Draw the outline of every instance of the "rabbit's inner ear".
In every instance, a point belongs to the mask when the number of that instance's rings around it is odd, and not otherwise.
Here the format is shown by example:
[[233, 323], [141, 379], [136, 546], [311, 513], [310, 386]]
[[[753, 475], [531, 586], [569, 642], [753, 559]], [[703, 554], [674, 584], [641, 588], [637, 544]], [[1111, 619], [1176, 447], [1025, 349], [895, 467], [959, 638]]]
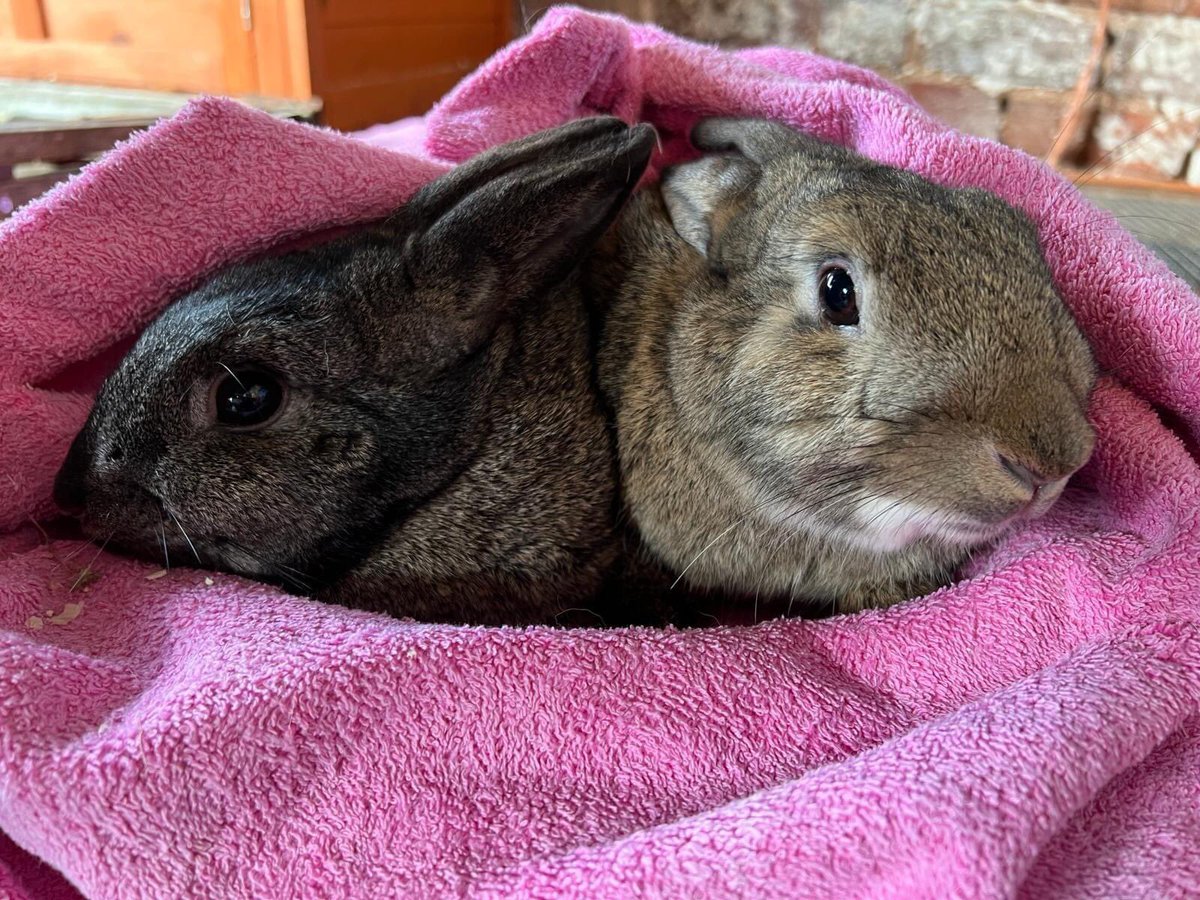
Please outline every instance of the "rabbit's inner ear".
[[704, 256], [713, 258], [715, 246], [725, 226], [743, 207], [761, 172], [757, 165], [740, 155], [710, 156], [676, 167], [664, 176], [662, 190], [665, 205], [674, 228], [681, 238]]

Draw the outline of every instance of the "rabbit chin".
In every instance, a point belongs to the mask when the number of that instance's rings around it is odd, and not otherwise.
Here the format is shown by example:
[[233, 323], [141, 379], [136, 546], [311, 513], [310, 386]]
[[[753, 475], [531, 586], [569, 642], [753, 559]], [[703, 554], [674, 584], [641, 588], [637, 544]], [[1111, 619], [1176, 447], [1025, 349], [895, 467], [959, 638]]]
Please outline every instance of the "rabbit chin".
[[872, 551], [893, 552], [902, 550], [920, 541], [962, 548], [975, 547], [993, 541], [1010, 529], [1018, 517], [1014, 516], [994, 524], [985, 524], [940, 509], [911, 502], [884, 497], [873, 497], [860, 501], [852, 515], [855, 527], [844, 529], [842, 536], [855, 546]]
[[82, 530], [93, 539], [149, 561], [159, 561], [169, 565], [193, 566], [229, 572], [251, 578], [265, 579], [275, 572], [272, 566], [235, 543], [219, 539], [211, 541], [185, 535], [176, 518], [155, 511], [144, 515], [126, 514], [120, 522], [113, 524], [113, 517], [84, 517]]

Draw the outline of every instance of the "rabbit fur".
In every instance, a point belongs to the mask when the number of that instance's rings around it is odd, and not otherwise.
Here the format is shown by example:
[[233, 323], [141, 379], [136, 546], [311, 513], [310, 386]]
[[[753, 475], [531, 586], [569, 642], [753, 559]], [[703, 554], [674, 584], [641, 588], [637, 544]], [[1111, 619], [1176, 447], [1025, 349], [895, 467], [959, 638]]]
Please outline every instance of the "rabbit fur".
[[[1054, 287], [1031, 221], [999, 198], [980, 190], [946, 188], [771, 122], [711, 118], [696, 125], [692, 142], [707, 155], [676, 167], [632, 201], [594, 256], [588, 285], [605, 319], [599, 347], [599, 382], [615, 417], [625, 508], [647, 554], [692, 587], [827, 613], [887, 605], [943, 586], [972, 551], [1047, 510], [1091, 452], [1094, 436], [1085, 414], [1096, 371], [1090, 349]], [[839, 267], [856, 290], [857, 321], [834, 324], [821, 303], [821, 279]]]
[[[106, 383], [59, 473], [55, 495], [61, 507], [79, 513], [88, 534], [134, 554], [232, 572], [347, 605], [421, 619], [480, 624], [555, 622], [564, 610], [598, 594], [619, 562], [615, 450], [595, 388], [587, 313], [578, 289], [578, 262], [612, 222], [646, 168], [657, 139], [652, 127], [596, 116], [484, 152], [419, 191], [390, 219], [310, 249], [230, 267], [172, 304], [148, 327]], [[281, 407], [269, 422], [231, 427], [219, 420], [277, 402]]]

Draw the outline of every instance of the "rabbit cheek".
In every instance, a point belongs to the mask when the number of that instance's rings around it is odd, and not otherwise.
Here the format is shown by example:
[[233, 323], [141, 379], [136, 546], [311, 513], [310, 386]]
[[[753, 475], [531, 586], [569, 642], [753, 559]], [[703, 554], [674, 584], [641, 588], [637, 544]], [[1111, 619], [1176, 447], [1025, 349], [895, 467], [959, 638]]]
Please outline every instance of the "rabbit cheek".
[[333, 464], [344, 463], [350, 463], [361, 453], [367, 438], [362, 432], [356, 431], [346, 432], [323, 432], [319, 434], [313, 444], [313, 454], [324, 462]]
[[208, 551], [213, 558], [217, 568], [243, 575], [247, 577], [266, 579], [276, 574], [272, 567], [238, 545], [225, 541], [216, 541]]

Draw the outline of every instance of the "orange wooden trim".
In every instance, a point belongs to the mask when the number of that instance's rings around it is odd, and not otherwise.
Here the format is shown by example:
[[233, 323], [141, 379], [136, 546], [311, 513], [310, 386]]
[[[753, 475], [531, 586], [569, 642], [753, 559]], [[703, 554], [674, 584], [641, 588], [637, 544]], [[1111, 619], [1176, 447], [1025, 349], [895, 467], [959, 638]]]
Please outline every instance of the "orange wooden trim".
[[514, 20], [510, 0], [440, 0], [436, 3], [409, 0], [306, 0], [304, 8], [312, 92], [324, 102], [324, 121], [335, 128], [353, 129], [427, 111], [432, 103], [511, 38]]
[[39, 80], [46, 80], [170, 91], [201, 92], [219, 91], [225, 77], [221, 60], [206, 52], [188, 52], [180, 48], [164, 49], [54, 41], [36, 42], [0, 39], [0, 77]]
[[308, 69], [308, 47], [303, 0], [253, 0], [253, 40], [259, 92], [263, 95], [307, 100], [313, 94]]
[[[253, 33], [253, 7], [248, 5], [248, 0], [235, 0], [219, 4], [219, 24], [222, 48], [222, 80], [220, 88], [216, 91], [211, 88], [207, 91], [233, 94], [253, 94], [259, 92], [259, 80], [255, 57], [255, 41]], [[243, 19], [243, 9], [250, 13], [247, 19]]]
[[47, 33], [41, 0], [9, 0], [10, 12], [14, 35], [17, 39], [34, 41], [46, 39]]
[[316, 0], [320, 27], [331, 28], [377, 24], [489, 23], [498, 13], [510, 18], [509, 8], [503, 0], [412, 0]]
[[498, 49], [511, 41], [515, 36], [516, 16], [520, 14], [514, 10], [514, 5], [506, 0], [495, 0], [494, 7], [494, 15], [496, 23], [496, 41]]
[[301, 99], [307, 99], [313, 97], [313, 92], [310, 68], [308, 35], [305, 4], [304, 0], [280, 0], [282, 7], [287, 45], [290, 49], [289, 57], [292, 92], [289, 96]]
[[1054, 167], [1060, 164], [1067, 148], [1071, 146], [1078, 132], [1085, 105], [1090, 94], [1089, 89], [1094, 81], [1107, 49], [1107, 31], [1111, 4], [1111, 0], [1099, 0], [1099, 8], [1093, 32], [1090, 56], [1079, 76], [1074, 89], [1070, 105], [1062, 121], [1060, 129], [1045, 158], [1047, 164]]
[[[327, 67], [327, 56], [323, 23], [324, 0], [297, 0], [303, 5], [303, 30], [307, 61], [307, 77], [311, 95], [320, 98], [324, 101], [324, 94], [328, 88]], [[326, 109], [323, 105], [321, 120], [329, 125]]]

